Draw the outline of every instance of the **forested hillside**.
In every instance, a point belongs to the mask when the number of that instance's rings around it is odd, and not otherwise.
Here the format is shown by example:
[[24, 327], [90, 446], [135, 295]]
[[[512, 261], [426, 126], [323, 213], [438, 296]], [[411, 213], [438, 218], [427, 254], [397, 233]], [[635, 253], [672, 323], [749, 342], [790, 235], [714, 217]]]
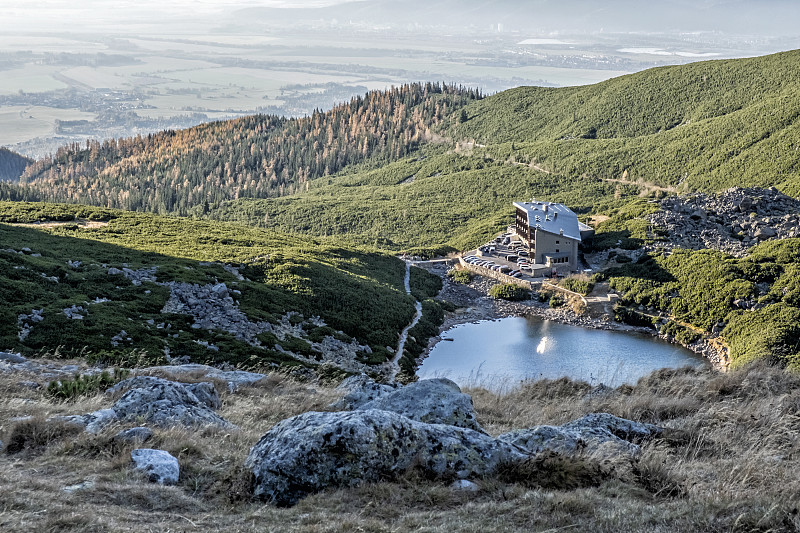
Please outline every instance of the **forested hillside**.
[[185, 130], [164, 132], [147, 136], [65, 147], [54, 155], [31, 166], [21, 179], [22, 188], [0, 187], [0, 197], [13, 200], [66, 201], [140, 211], [185, 214], [190, 208], [238, 198], [263, 198], [286, 195], [305, 189], [309, 180], [333, 174], [351, 164], [369, 161], [374, 164], [391, 161], [406, 155], [431, 138], [433, 130], [466, 103], [481, 97], [478, 91], [433, 83], [407, 85], [382, 92], [371, 92], [326, 112], [315, 112], [312, 116], [298, 119], [259, 115], [228, 121], [209, 123]]
[[4, 148], [0, 148], [0, 181], [17, 181], [25, 170], [25, 168], [34, 161], [21, 155]]

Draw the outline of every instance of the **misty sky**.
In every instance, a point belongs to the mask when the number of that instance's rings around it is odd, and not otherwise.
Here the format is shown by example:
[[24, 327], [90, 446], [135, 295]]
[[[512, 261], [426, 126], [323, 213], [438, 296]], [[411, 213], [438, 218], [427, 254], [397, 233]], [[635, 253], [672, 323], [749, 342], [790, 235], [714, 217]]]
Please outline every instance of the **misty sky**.
[[215, 28], [241, 10], [251, 8], [319, 8], [326, 18], [336, 17], [336, 10], [323, 9], [342, 5], [342, 16], [349, 19], [355, 16], [376, 23], [419, 23], [425, 25], [482, 26], [492, 19], [509, 25], [517, 22], [520, 30], [539, 24], [545, 26], [530, 29], [557, 31], [635, 32], [640, 31], [716, 31], [761, 37], [799, 35], [800, 3], [796, 0], [661, 0], [652, 3], [640, 0], [444, 0], [433, 2], [426, 0], [27, 0], [14, 2], [6, 1], [0, 17], [0, 31], [6, 34], [24, 32], [51, 31], [104, 33], [148, 24], [163, 26], [167, 32], [195, 31], [199, 28]]

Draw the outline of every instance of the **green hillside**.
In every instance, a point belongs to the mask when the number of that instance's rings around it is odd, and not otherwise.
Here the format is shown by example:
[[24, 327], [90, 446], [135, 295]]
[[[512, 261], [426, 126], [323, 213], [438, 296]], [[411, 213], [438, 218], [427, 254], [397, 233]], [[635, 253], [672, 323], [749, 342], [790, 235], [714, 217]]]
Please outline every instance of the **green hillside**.
[[[403, 291], [404, 264], [398, 259], [363, 248], [342, 248], [334, 239], [311, 239], [216, 222], [196, 221], [69, 205], [0, 203], [0, 294], [5, 305], [0, 310], [0, 349], [19, 350], [27, 354], [50, 352], [66, 356], [82, 355], [119, 363], [164, 361], [166, 349], [173, 357], [188, 356], [194, 362], [230, 362], [241, 366], [262, 367], [271, 364], [304, 365], [284, 352], [288, 351], [308, 356], [312, 365], [320, 358], [310, 345], [328, 336], [370, 347], [357, 356], [362, 363], [380, 363], [390, 355], [386, 347], [396, 346], [398, 335], [414, 314], [414, 299]], [[264, 322], [277, 325], [286, 320], [302, 328], [280, 340], [269, 332], [260, 334], [256, 347], [233, 334], [226, 325], [199, 326], [189, 312], [165, 308], [171, 297], [171, 282], [192, 283], [191, 290], [225, 283], [234, 304], [252, 323]], [[149, 275], [143, 281], [125, 273], [124, 268]], [[315, 323], [314, 316], [320, 316], [325, 325]]]
[[207, 216], [312, 235], [349, 234], [358, 242], [380, 243], [391, 249], [463, 249], [474, 245], [512, 219], [510, 201], [533, 196], [566, 203], [581, 213], [609, 213], [637, 195], [723, 190], [732, 186], [775, 186], [791, 195], [800, 195], [800, 124], [800, 51], [757, 58], [706, 62], [654, 69], [591, 86], [557, 89], [529, 87], [510, 90], [466, 105], [466, 121], [459, 111], [440, 132], [451, 144], [424, 147], [411, 157], [377, 168], [349, 167], [336, 176], [312, 182], [307, 190], [278, 199], [229, 201], [213, 207]]
[[511, 201], [534, 196], [565, 202], [578, 212], [607, 211], [622, 205], [640, 192], [637, 186], [623, 186], [593, 178], [572, 178], [540, 172], [525, 166], [507, 164], [432, 148], [419, 154], [373, 170], [355, 172], [312, 183], [308, 191], [280, 199], [225, 202], [209, 214], [215, 218], [317, 236], [338, 235], [354, 244], [368, 244], [395, 251], [411, 251], [427, 255], [471, 248], [512, 221]]
[[468, 120], [454, 127], [454, 138], [469, 138], [488, 146], [486, 152], [490, 157], [533, 163], [547, 170], [569, 176], [583, 175], [648, 182], [663, 186], [675, 186], [681, 191], [712, 191], [734, 186], [777, 186], [789, 194], [800, 195], [800, 154], [796, 149], [800, 142], [800, 50], [756, 58], [702, 62], [686, 65], [653, 69], [590, 86], [559, 89], [527, 87], [509, 90], [466, 107]]
[[[715, 324], [724, 324], [721, 335], [729, 345], [732, 367], [739, 367], [762, 357], [800, 371], [800, 239], [785, 239], [759, 244], [747, 258], [737, 259], [715, 250], [678, 250], [668, 256], [657, 254], [644, 255], [639, 261], [611, 269], [604, 274], [610, 278], [612, 287], [622, 293], [621, 303], [633, 307], [644, 306], [652, 311], [662, 311], [704, 331], [711, 331]], [[740, 299], [752, 299], [758, 302], [757, 308], [743, 311], [734, 302]]]
[[469, 120], [456, 128], [461, 135], [474, 137], [480, 142], [539, 141], [581, 137], [603, 139], [650, 135], [695, 122], [723, 117], [772, 97], [786, 94], [800, 85], [800, 50], [766, 56], [743, 59], [706, 61], [677, 66], [660, 67], [586, 86], [563, 88], [522, 87], [505, 91], [473, 104], [466, 108]]

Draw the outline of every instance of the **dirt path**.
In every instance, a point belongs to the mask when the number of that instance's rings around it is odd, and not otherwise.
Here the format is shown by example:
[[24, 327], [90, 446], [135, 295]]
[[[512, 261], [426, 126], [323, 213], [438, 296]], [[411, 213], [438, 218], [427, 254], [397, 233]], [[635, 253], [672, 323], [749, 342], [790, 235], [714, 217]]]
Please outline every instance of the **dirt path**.
[[670, 193], [676, 193], [677, 189], [674, 187], [664, 187], [656, 185], [652, 183], [645, 182], [631, 181], [626, 179], [606, 178], [602, 178], [603, 181], [614, 183], [618, 183], [628, 185], [632, 185], [637, 186], [643, 189], [647, 192], [658, 191]]
[[16, 226], [32, 228], [45, 228], [49, 229], [62, 226], [71, 225], [76, 225], [84, 228], [91, 229], [108, 226], [110, 222], [104, 221], [97, 221], [77, 218], [70, 221], [46, 221], [30, 223], [15, 223], [12, 225]]
[[[391, 378], [393, 379], [399, 371], [399, 361], [403, 354], [404, 347], [407, 340], [409, 331], [418, 323], [422, 315], [422, 304], [418, 300], [415, 305], [416, 309], [416, 313], [412, 320], [404, 329], [401, 333], [397, 350], [395, 356], [392, 360]], [[407, 294], [411, 295], [410, 282], [410, 270], [411, 262], [405, 261], [406, 267], [404, 282], [404, 287]]]

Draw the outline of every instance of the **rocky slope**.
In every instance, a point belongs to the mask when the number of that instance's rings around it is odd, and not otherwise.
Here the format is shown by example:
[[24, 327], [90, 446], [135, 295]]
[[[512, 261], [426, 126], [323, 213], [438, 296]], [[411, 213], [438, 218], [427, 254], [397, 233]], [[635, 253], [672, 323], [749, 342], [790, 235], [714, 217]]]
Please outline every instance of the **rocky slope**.
[[665, 248], [716, 249], [740, 258], [745, 256], [748, 249], [766, 240], [800, 237], [800, 200], [788, 196], [773, 188], [741, 188], [735, 187], [718, 194], [699, 193], [687, 196], [668, 197], [659, 203], [661, 210], [646, 218], [654, 225], [667, 230], [669, 241]]

